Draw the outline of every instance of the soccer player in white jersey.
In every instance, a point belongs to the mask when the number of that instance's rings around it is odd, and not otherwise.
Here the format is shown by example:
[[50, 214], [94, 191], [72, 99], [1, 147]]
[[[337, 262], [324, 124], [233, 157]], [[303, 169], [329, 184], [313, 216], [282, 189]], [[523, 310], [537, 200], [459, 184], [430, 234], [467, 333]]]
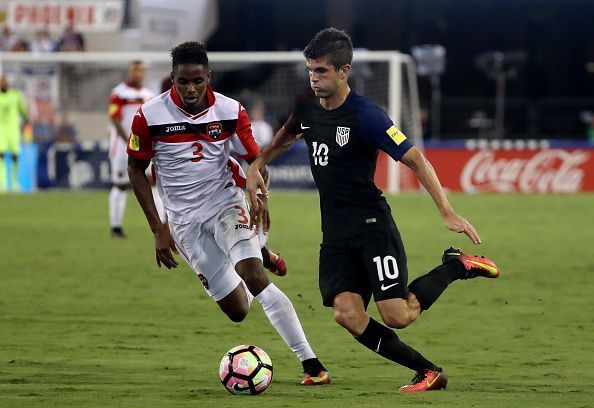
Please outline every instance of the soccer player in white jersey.
[[[109, 214], [112, 236], [119, 238], [126, 237], [121, 227], [125, 210], [129, 180], [127, 172], [127, 159], [126, 146], [132, 123], [133, 118], [140, 106], [154, 96], [153, 92], [143, 86], [145, 75], [145, 68], [142, 61], [132, 61], [129, 65], [126, 81], [119, 84], [111, 92], [109, 103], [109, 115], [111, 123], [109, 156], [110, 160], [112, 188], [109, 197]], [[156, 196], [156, 204], [162, 208], [161, 200]], [[164, 211], [159, 212], [164, 223]]]
[[[307, 340], [292, 304], [286, 295], [272, 283], [264, 272], [258, 236], [250, 226], [249, 207], [237, 176], [229, 159], [230, 142], [240, 156], [250, 162], [258, 155], [259, 149], [253, 138], [248, 114], [239, 102], [213, 91], [209, 85], [211, 76], [205, 46], [196, 42], [186, 42], [171, 50], [173, 88], [142, 105], [134, 117], [128, 144], [128, 171], [132, 187], [154, 235], [157, 265], [169, 268], [178, 267], [173, 252], [178, 252], [197, 274], [207, 292], [232, 321], [239, 322], [245, 318], [254, 297], [261, 304], [265, 314], [280, 335], [302, 363], [305, 376], [300, 383], [304, 385], [320, 385], [330, 383], [329, 374], [314, 353]], [[158, 189], [167, 213], [169, 224], [165, 225], [160, 222], [145, 171], [151, 159], [156, 168]]]

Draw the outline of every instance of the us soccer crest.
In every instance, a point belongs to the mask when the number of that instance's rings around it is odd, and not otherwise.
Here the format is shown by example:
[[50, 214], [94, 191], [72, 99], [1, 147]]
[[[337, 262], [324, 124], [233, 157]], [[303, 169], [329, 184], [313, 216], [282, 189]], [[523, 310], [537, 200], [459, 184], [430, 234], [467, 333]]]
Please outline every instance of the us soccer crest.
[[222, 132], [222, 124], [219, 122], [212, 122], [212, 123], [207, 124], [206, 131], [208, 135], [211, 139], [216, 139], [221, 136]]
[[343, 146], [347, 144], [349, 140], [350, 128], [348, 127], [343, 127], [339, 126], [337, 127], [336, 136], [336, 141], [338, 145], [342, 147]]

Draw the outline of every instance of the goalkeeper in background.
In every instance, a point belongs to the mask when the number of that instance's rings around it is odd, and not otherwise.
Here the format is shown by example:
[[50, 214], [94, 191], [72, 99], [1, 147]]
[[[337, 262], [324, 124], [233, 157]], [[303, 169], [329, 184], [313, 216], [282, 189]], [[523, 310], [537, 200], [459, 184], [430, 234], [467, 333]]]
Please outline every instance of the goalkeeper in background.
[[[0, 192], [4, 192], [8, 191], [8, 185], [10, 184], [12, 191], [19, 191], [18, 178], [18, 163], [20, 151], [20, 144], [22, 124], [27, 122], [28, 118], [25, 100], [23, 95], [19, 90], [10, 88], [7, 80], [5, 76], [1, 76], [0, 79]], [[10, 153], [12, 165], [11, 178], [11, 182], [8, 184], [7, 175], [7, 153]]]

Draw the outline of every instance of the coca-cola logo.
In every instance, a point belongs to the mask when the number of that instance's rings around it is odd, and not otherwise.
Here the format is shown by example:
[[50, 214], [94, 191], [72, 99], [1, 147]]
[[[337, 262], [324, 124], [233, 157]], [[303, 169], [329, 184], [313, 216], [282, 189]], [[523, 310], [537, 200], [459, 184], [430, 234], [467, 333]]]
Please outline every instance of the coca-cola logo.
[[540, 151], [528, 158], [496, 158], [496, 152], [492, 150], [483, 150], [476, 153], [466, 164], [461, 174], [461, 187], [466, 192], [493, 191], [502, 192], [543, 193], [573, 193], [580, 190], [584, 176], [584, 170], [579, 167], [589, 159], [590, 153], [581, 150], [569, 151], [558, 149], [549, 149]]

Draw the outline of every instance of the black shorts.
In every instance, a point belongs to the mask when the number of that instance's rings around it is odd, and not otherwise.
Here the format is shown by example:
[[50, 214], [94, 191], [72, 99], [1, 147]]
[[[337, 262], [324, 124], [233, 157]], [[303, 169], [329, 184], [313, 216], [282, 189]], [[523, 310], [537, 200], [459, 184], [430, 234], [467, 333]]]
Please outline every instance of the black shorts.
[[337, 241], [326, 241], [321, 244], [319, 264], [319, 285], [324, 305], [332, 308], [334, 296], [346, 291], [361, 294], [367, 307], [372, 293], [376, 301], [397, 298], [406, 298], [408, 291], [407, 286], [408, 276], [406, 255], [399, 232], [394, 225], [393, 229], [371, 229], [354, 238]]

